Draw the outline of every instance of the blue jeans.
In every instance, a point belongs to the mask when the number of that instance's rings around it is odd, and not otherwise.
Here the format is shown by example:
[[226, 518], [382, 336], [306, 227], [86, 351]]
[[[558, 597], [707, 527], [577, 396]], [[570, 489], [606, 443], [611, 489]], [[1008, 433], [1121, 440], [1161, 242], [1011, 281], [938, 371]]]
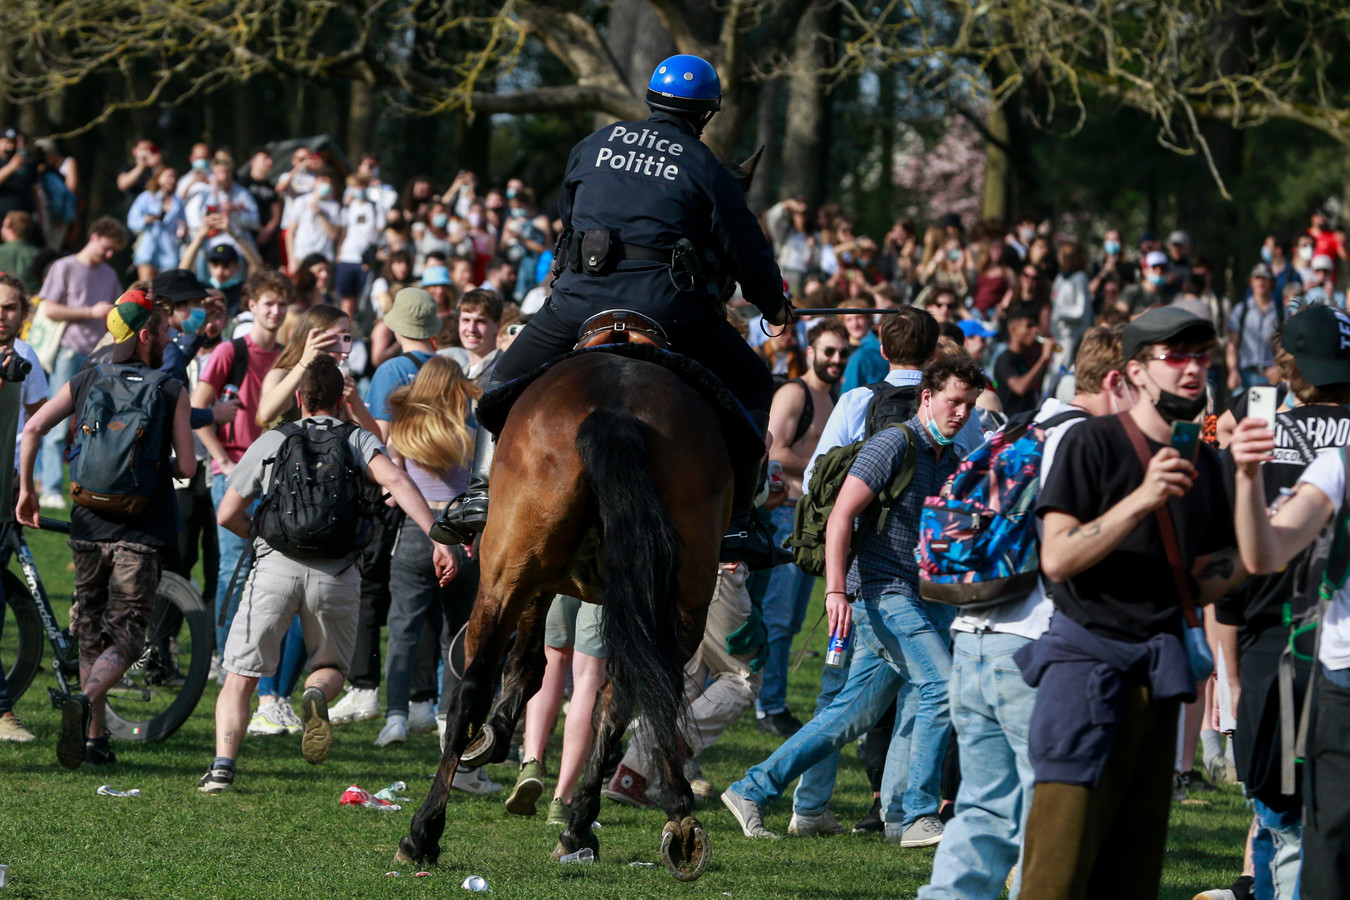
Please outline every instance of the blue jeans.
[[[252, 551], [249, 541], [218, 525], [219, 564], [218, 577], [215, 595], [216, 617], [218, 623], [221, 609], [225, 610], [224, 626], [216, 625], [217, 651], [222, 653], [247, 579], [247, 568], [241, 570], [232, 595], [227, 595], [231, 579], [242, 556]], [[214, 508], [218, 509], [227, 489], [227, 475], [214, 474], [211, 483], [211, 497]]]
[[[54, 424], [43, 439], [34, 480], [41, 481], [43, 494], [64, 494], [64, 453], [68, 435], [69, 416]], [[54, 396], [82, 367], [86, 359], [86, 355], [64, 347], [58, 352], [49, 381], [49, 396]]]
[[[834, 789], [841, 752], [836, 749], [802, 773], [793, 797], [793, 807], [796, 812], [806, 815], [818, 815], [827, 808]], [[821, 686], [812, 719], [819, 717], [834, 701], [846, 683], [851, 666], [852, 655], [852, 641], [841, 667], [823, 666]]]
[[300, 674], [308, 657], [299, 616], [297, 614], [293, 619], [284, 637], [277, 669], [273, 675], [260, 677], [257, 687], [258, 696], [274, 696], [286, 699], [292, 695], [299, 680]]
[[[897, 717], [897, 737], [888, 756], [882, 794], [887, 801], [887, 820], [907, 824], [923, 815], [937, 813], [941, 763], [950, 731], [945, 686], [951, 665], [946, 636], [955, 608], [938, 606], [897, 593], [853, 603], [852, 657], [845, 682], [828, 706], [781, 746], [768, 760], [750, 769], [730, 790], [761, 805], [781, 795], [791, 781], [867, 731], [896, 699], [907, 680], [916, 698], [904, 703], [905, 714]], [[801, 803], [820, 803], [810, 785]], [[903, 725], [916, 736], [913, 741], [900, 738]], [[797, 805], [798, 813], [812, 814], [820, 810]]]
[[[402, 524], [392, 551], [389, 582], [398, 586], [392, 593], [388, 616], [388, 635], [386, 655], [386, 715], [407, 715], [413, 691], [414, 670], [418, 661], [419, 641], [432, 609], [443, 614], [434, 618], [441, 623], [438, 640], [444, 652], [467, 620], [476, 598], [478, 579], [478, 564], [458, 554], [459, 572], [449, 585], [441, 588], [434, 567], [432, 542], [409, 516]], [[450, 667], [444, 666], [442, 683], [442, 708], [446, 708], [446, 700], [458, 681]], [[446, 655], [438, 653], [443, 662]]]
[[1302, 820], [1301, 808], [1282, 813], [1275, 812], [1259, 800], [1252, 798], [1250, 802], [1256, 817], [1258, 829], [1253, 839], [1252, 855], [1255, 874], [1253, 897], [1257, 900], [1296, 900], [1300, 897], [1299, 882], [1301, 868]]
[[[768, 638], [768, 659], [762, 670], [762, 687], [756, 702], [756, 711], [767, 715], [784, 711], [787, 707], [787, 681], [793, 639], [801, 630], [815, 580], [792, 563], [775, 567], [768, 572], [768, 581], [762, 601], [762, 612]], [[783, 506], [770, 513], [774, 531], [773, 542], [780, 545], [792, 532], [795, 509]]]
[[[1013, 634], [959, 632], [955, 635], [950, 686], [951, 718], [958, 737], [962, 775], [954, 818], [947, 823], [934, 860], [930, 884], [919, 889], [919, 900], [994, 900], [1002, 893], [1007, 875], [1017, 862], [1034, 780], [1028, 753], [1028, 732], [1036, 691], [1025, 683], [1012, 654], [1031, 641]], [[1016, 898], [1021, 877], [1014, 882], [1010, 896]]]

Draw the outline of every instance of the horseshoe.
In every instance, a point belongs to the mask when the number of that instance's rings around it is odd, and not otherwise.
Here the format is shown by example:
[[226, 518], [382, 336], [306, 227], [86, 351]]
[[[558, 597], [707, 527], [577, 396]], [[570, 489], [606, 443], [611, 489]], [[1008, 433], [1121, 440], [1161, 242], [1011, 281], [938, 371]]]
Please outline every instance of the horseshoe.
[[[699, 823], [691, 817], [686, 817], [682, 823], [667, 822], [663, 829], [660, 856], [667, 869], [676, 880], [687, 883], [697, 880], [706, 870], [711, 858], [711, 842]], [[684, 837], [691, 835], [698, 858], [692, 868], [686, 868], [673, 857], [672, 847], [678, 847], [683, 857]], [[680, 838], [680, 843], [676, 844], [676, 837]]]

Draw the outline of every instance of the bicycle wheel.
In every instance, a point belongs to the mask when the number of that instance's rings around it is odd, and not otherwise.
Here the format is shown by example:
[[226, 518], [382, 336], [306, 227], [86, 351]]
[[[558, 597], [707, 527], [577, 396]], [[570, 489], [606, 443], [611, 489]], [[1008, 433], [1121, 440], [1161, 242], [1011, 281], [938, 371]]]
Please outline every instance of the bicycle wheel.
[[106, 728], [117, 739], [135, 741], [160, 741], [173, 734], [189, 717], [200, 699], [209, 675], [210, 661], [210, 625], [209, 616], [197, 589], [181, 576], [166, 570], [162, 576], [147, 633], [147, 646], [141, 658], [129, 669], [119, 685], [114, 687], [107, 696]]
[[0, 583], [4, 590], [3, 616], [0, 620], [0, 672], [4, 670], [10, 702], [16, 703], [29, 687], [40, 668], [43, 654], [44, 635], [41, 618], [35, 601], [24, 582], [9, 569], [0, 571]]

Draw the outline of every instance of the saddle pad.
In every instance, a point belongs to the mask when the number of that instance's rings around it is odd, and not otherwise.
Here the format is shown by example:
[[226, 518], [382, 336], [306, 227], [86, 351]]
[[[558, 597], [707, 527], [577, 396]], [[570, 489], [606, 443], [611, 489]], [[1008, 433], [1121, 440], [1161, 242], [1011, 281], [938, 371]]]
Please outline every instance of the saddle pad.
[[479, 425], [498, 436], [512, 407], [523, 391], [552, 367], [565, 360], [585, 354], [604, 353], [648, 362], [661, 366], [679, 377], [715, 409], [734, 465], [743, 464], [764, 456], [764, 436], [738, 400], [709, 369], [688, 357], [649, 345], [637, 344], [613, 344], [572, 351], [547, 363], [526, 375], [492, 389], [479, 400], [476, 415]]

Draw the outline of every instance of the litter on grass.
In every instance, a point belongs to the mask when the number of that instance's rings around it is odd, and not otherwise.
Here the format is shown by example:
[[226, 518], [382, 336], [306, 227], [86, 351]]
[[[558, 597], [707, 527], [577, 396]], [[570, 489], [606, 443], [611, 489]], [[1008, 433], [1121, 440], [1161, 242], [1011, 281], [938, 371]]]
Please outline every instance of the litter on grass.
[[116, 790], [111, 785], [105, 784], [97, 788], [97, 794], [112, 797], [140, 797], [142, 792], [138, 789], [131, 789], [126, 791]]
[[367, 791], [363, 789], [358, 785], [353, 784], [344, 791], [340, 799], [340, 804], [366, 807], [386, 811], [397, 811], [401, 809], [400, 805], [374, 797]]
[[469, 875], [460, 886], [465, 890], [476, 892], [489, 892], [490, 888], [488, 883], [483, 877], [476, 875]]

